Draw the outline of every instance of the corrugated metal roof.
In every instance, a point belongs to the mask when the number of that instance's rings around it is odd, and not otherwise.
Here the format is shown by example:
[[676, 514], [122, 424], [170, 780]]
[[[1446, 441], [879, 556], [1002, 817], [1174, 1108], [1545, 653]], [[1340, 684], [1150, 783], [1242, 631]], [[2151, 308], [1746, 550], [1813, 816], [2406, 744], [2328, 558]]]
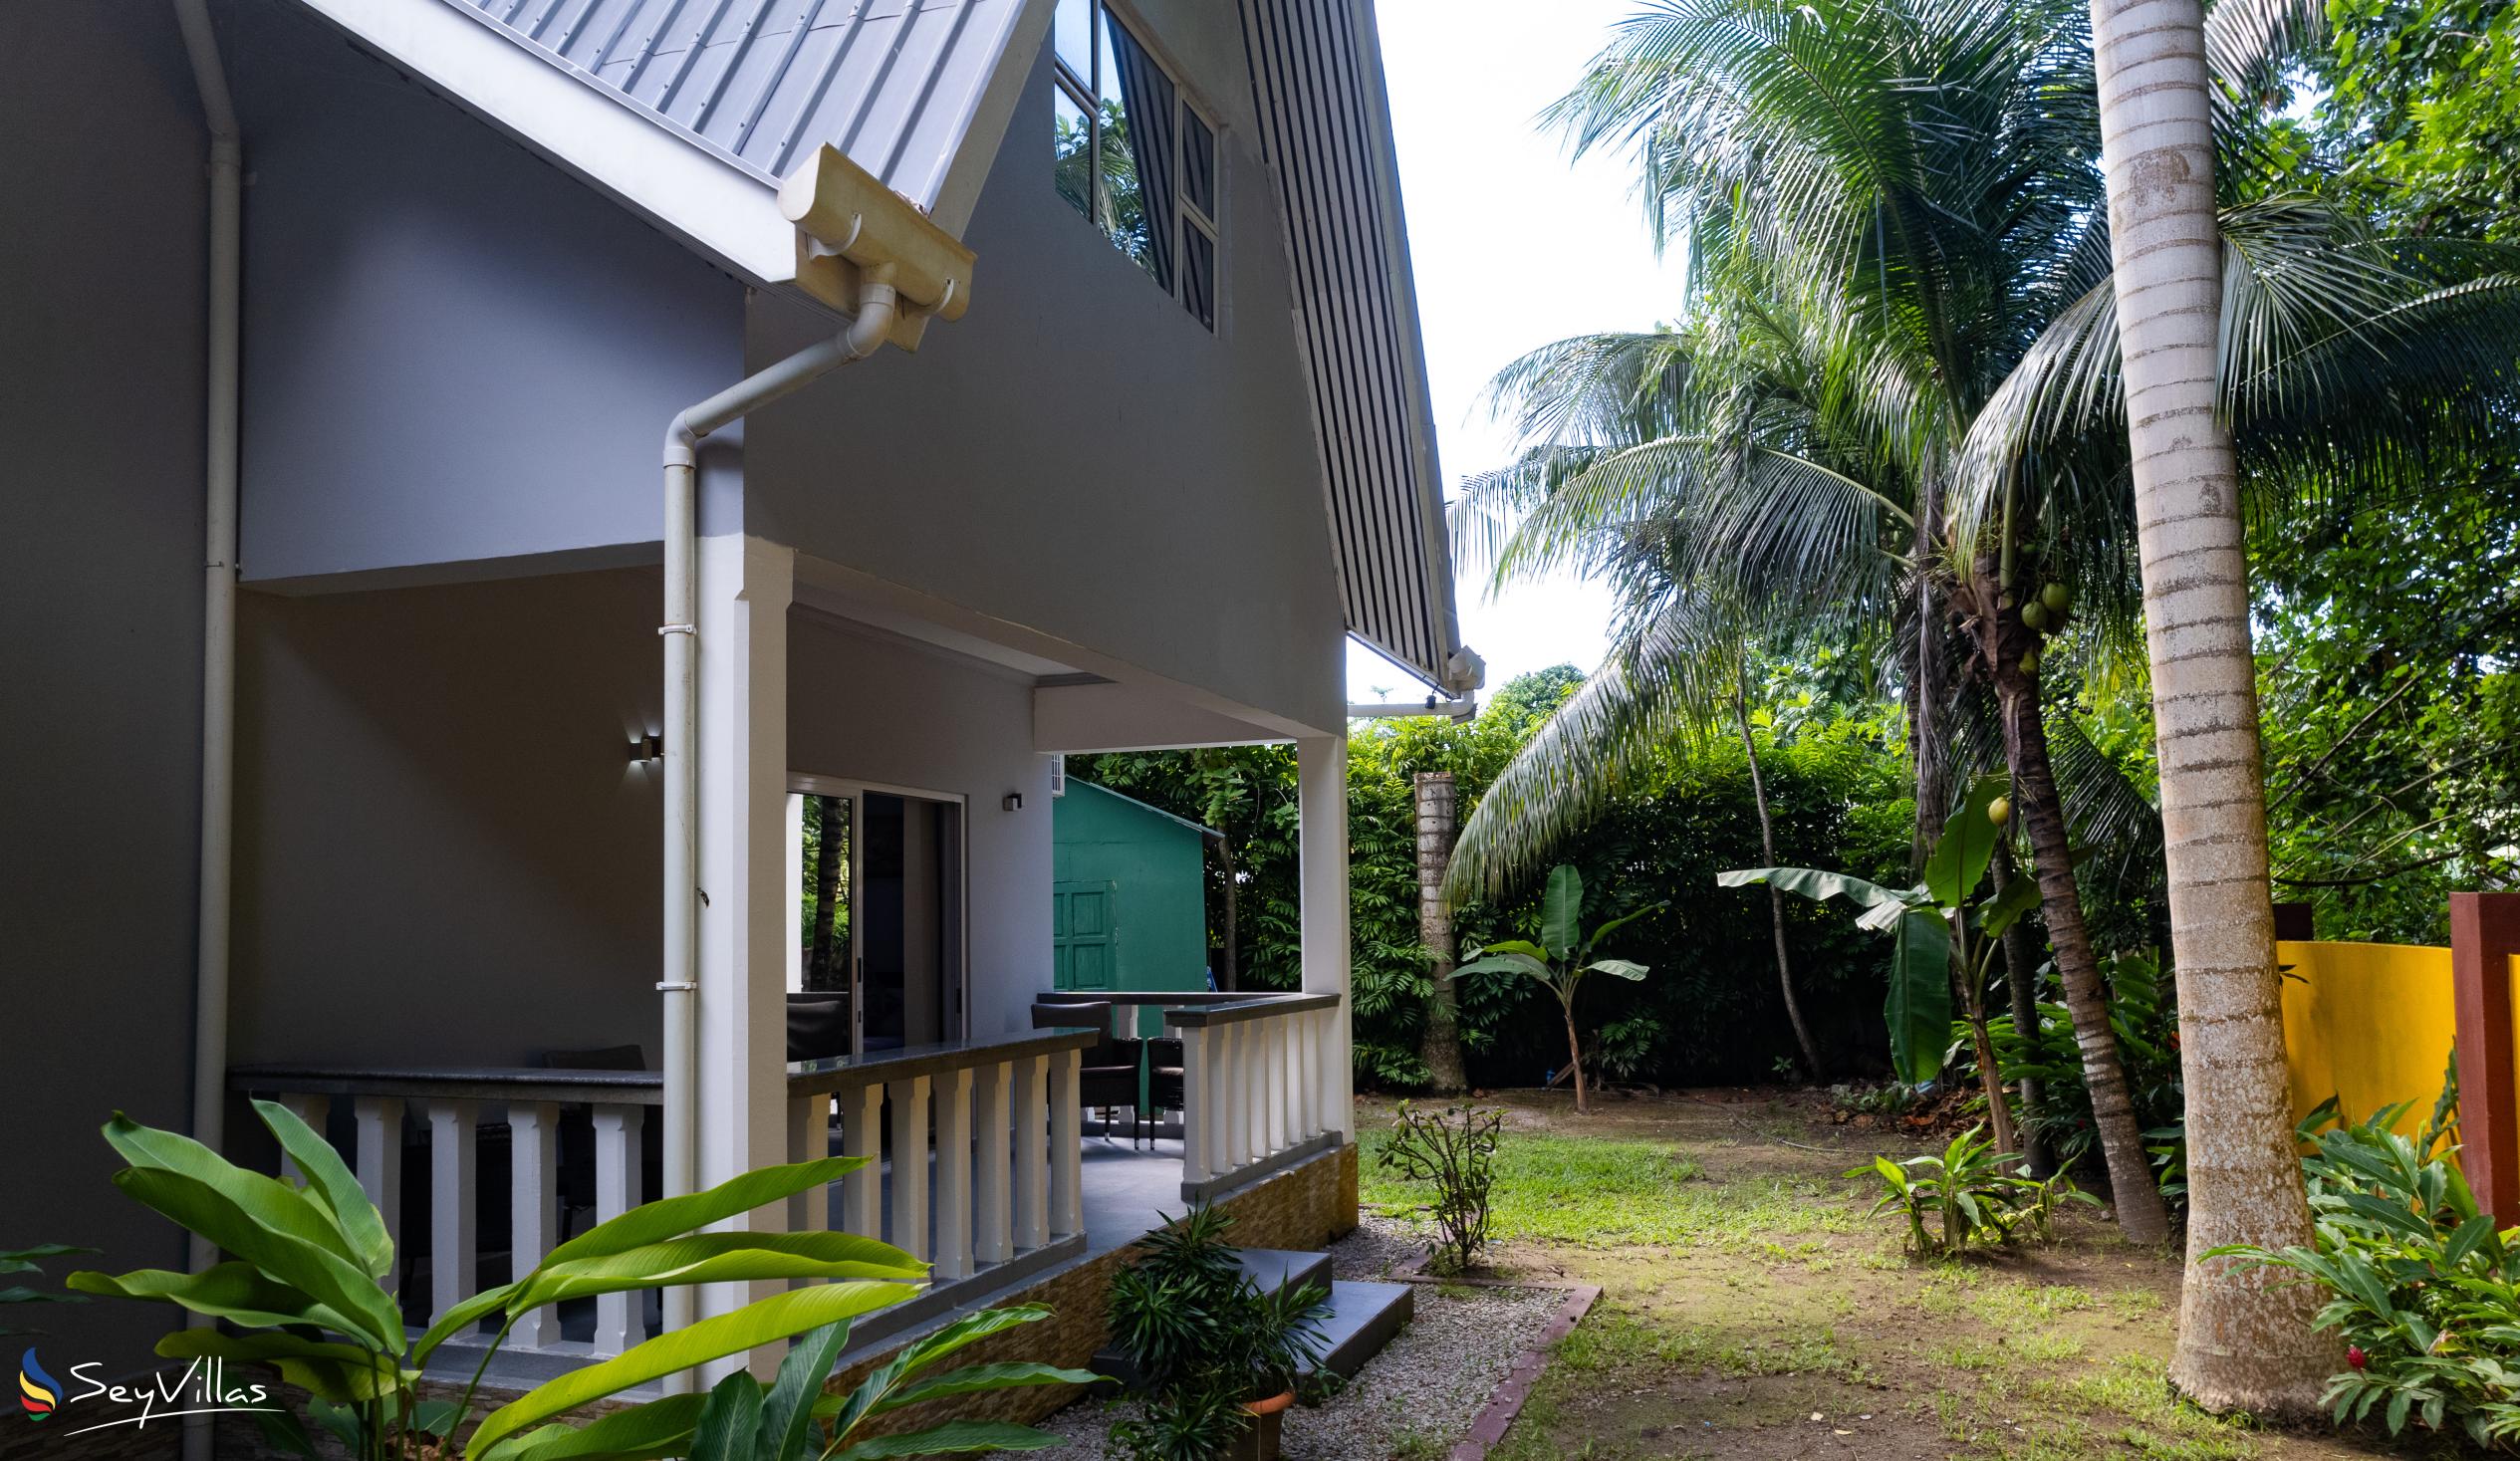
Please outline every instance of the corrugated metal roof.
[[1281, 188], [1351, 633], [1441, 686], [1458, 637], [1424, 370], [1371, 4], [1356, 0], [1241, 0], [1262, 147]]
[[477, 15], [630, 106], [774, 184], [824, 141], [836, 145], [857, 163], [922, 207], [937, 208], [985, 91], [1004, 54], [1026, 0], [443, 0]]

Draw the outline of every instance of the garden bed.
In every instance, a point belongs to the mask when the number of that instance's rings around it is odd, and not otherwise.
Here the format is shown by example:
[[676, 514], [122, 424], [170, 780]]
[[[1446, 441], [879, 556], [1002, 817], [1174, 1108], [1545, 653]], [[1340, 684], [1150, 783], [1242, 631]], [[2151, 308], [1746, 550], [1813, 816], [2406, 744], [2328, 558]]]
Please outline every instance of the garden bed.
[[[1563, 1289], [1533, 1286], [1493, 1287], [1426, 1282], [1418, 1288], [1414, 1320], [1339, 1393], [1318, 1407], [1296, 1407], [1286, 1414], [1282, 1449], [1289, 1461], [1362, 1461], [1366, 1458], [1435, 1461], [1451, 1454], [1524, 1352], [1538, 1345], [1569, 1298]], [[1381, 1279], [1403, 1272], [1424, 1247], [1398, 1223], [1369, 1214], [1358, 1231], [1330, 1248], [1335, 1273], [1342, 1279]], [[1104, 1441], [1113, 1420], [1128, 1412], [1129, 1401], [1086, 1401], [1066, 1408], [1044, 1426], [1067, 1443], [1037, 1455], [1064, 1461], [1118, 1461]]]

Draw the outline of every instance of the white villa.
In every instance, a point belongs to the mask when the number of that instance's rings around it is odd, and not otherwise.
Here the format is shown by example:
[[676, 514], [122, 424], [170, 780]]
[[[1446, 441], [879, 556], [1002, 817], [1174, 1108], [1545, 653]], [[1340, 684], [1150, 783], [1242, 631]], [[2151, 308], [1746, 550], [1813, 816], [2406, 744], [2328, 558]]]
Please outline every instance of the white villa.
[[[401, 1237], [400, 1287], [413, 1325], [610, 1211], [827, 1149], [881, 1159], [785, 1219], [881, 1234], [934, 1263], [934, 1289], [859, 1330], [863, 1359], [960, 1308], [1033, 1295], [1060, 1306], [1053, 1358], [1080, 1362], [1101, 1342], [1101, 1282], [1120, 1248], [1191, 1199], [1230, 1204], [1253, 1247], [1305, 1250], [1354, 1225], [1343, 661], [1352, 636], [1422, 677], [1430, 705], [1474, 692], [1481, 667], [1458, 640], [1407, 254], [1370, 0], [22, 0], [0, 8], [0, 323], [8, 596], [0, 1050], [0, 1249], [54, 1239], [104, 1247], [98, 1267], [183, 1266], [181, 1237], [115, 1193], [97, 1125], [114, 1109], [276, 1163], [243, 1098], [280, 1097], [330, 1130]], [[1138, 1014], [1052, 1001], [1053, 772], [1067, 752], [1294, 741], [1302, 773], [1302, 989], [1274, 994], [1146, 995], [1175, 1044], [1131, 1050], [1178, 1084], [1114, 1129], [1089, 1077]], [[517, 1336], [521, 1371], [617, 1349], [687, 1316], [609, 1297]], [[163, 1316], [101, 1304], [45, 1317], [62, 1349], [140, 1371]], [[1360, 1293], [1340, 1321], [1367, 1345], [1406, 1309]]]

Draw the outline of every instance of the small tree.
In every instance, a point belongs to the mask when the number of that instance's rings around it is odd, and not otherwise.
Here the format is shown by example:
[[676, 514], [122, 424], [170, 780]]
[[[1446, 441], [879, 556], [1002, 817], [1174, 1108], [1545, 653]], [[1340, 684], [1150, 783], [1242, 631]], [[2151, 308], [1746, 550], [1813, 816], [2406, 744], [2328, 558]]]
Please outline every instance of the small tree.
[[1580, 935], [1584, 884], [1576, 866], [1562, 862], [1551, 870], [1544, 896], [1540, 942], [1498, 939], [1470, 952], [1468, 961], [1449, 975], [1454, 978], [1473, 973], [1496, 971], [1519, 973], [1540, 982], [1558, 999], [1564, 1015], [1578, 1114], [1589, 1110], [1575, 1004], [1582, 975], [1594, 971], [1633, 981], [1641, 981], [1649, 968], [1624, 959], [1595, 959], [1592, 952], [1616, 929], [1658, 908], [1660, 904], [1648, 905], [1603, 923], [1587, 938]]

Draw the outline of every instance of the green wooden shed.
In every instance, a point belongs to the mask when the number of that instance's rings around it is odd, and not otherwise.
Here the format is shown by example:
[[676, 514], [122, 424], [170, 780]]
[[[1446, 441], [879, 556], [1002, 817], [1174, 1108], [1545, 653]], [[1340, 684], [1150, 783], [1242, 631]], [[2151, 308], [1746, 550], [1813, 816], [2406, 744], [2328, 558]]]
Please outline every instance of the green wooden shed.
[[1105, 989], [1194, 991], [1208, 989], [1208, 956], [1204, 898], [1204, 845], [1211, 831], [1136, 800], [1073, 778], [1054, 803], [1054, 985], [1061, 991]]

